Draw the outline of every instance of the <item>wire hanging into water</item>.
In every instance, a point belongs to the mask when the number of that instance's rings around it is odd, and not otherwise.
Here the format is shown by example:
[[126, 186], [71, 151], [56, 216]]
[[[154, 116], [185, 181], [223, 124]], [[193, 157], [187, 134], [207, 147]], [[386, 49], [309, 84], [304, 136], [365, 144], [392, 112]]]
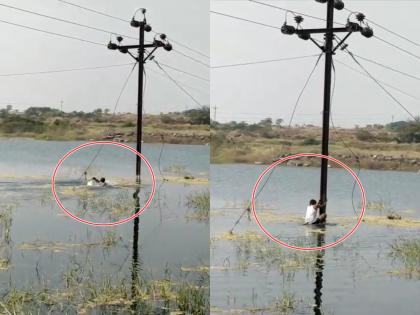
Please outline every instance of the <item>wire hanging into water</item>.
[[[128, 75], [120, 91], [115, 103], [112, 115], [114, 116], [115, 114], [121, 98], [127, 86], [133, 72], [136, 67], [137, 63], [137, 61], [133, 66]], [[102, 150], [104, 146], [105, 145], [100, 145], [100, 146], [96, 153], [88, 165], [85, 169], [82, 175], [80, 176], [79, 181], [85, 176], [87, 172], [93, 164], [98, 157]], [[107, 131], [107, 134], [111, 129], [110, 127]]]
[[[303, 86], [294, 105], [293, 111], [287, 128], [290, 129], [293, 121], [294, 115], [299, 104], [302, 96], [308, 85], [315, 71], [324, 52], [322, 52], [318, 57], [315, 64]], [[271, 177], [274, 173], [275, 167], [268, 172], [267, 177], [265, 181], [256, 193], [254, 199], [255, 200], [256, 200], [267, 184], [271, 178]], [[236, 221], [233, 226], [228, 233], [232, 234], [235, 228], [239, 223], [246, 212], [250, 212], [251, 205], [249, 203], [248, 205], [241, 214], [239, 218]], [[280, 150], [279, 155], [280, 156], [285, 147], [284, 143]]]

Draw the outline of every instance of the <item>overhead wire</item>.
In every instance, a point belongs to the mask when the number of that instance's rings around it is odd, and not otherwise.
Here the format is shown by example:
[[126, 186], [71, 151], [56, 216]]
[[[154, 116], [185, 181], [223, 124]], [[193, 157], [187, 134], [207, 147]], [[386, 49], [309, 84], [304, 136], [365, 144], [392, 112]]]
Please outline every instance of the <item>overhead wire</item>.
[[121, 35], [127, 38], [133, 39], [137, 39], [138, 41], [138, 38], [112, 31], [80, 23], [65, 19], [59, 18], [41, 13], [9, 5], [1, 3], [0, 2], [0, 6], [19, 11], [46, 18], [73, 25], [93, 30], [102, 32], [108, 34], [116, 34]]
[[[115, 115], [118, 106], [121, 98], [135, 69], [137, 65], [137, 61], [133, 66], [124, 82], [122, 87], [115, 102], [112, 115]], [[79, 181], [81, 180], [84, 175], [85, 175], [85, 177], [87, 172], [96, 160], [101, 152], [102, 152], [104, 145], [100, 145], [99, 149], [97, 151], [86, 168], [85, 169], [82, 175], [80, 176]]]
[[[370, 19], [366, 18], [364, 19], [371, 24], [376, 26], [406, 41], [416, 46], [420, 47], [420, 43], [414, 41], [405, 36], [398, 33], [376, 22]], [[347, 11], [352, 13], [358, 11], [353, 11], [347, 8], [343, 8]]]
[[154, 62], [158, 67], [174, 84], [185, 94], [198, 105], [201, 107], [203, 106], [190, 92], [186, 89], [176, 80], [164, 69], [163, 68], [156, 59], [153, 59]]
[[373, 37], [386, 44], [409, 55], [416, 58], [416, 59], [420, 59], [420, 56], [413, 53], [405, 49], [382, 38], [377, 36], [378, 35], [373, 35]]
[[357, 57], [360, 59], [364, 60], [368, 62], [376, 65], [389, 70], [400, 74], [405, 76], [416, 80], [420, 80], [420, 77], [413, 75], [403, 71], [397, 69], [386, 65], [377, 61], [371, 59], [355, 54], [353, 55]]
[[[352, 154], [356, 161], [357, 165], [357, 170], [356, 174], [358, 178], [359, 177], [361, 170], [361, 165], [360, 158], [351, 148], [344, 140], [339, 134], [335, 126], [332, 113], [332, 110], [330, 110], [330, 119], [333, 130], [336, 135], [336, 136], [348, 151]], [[333, 104], [334, 97], [335, 93], [336, 83], [336, 69], [334, 64], [334, 60], [332, 60], [333, 78], [333, 82], [331, 96], [331, 104]], [[354, 202], [354, 196], [357, 182], [355, 178], [353, 183], [351, 199], [353, 211], [358, 216]]]
[[214, 14], [222, 16], [227, 17], [234, 19], [251, 23], [262, 26], [274, 29], [281, 30], [281, 27], [271, 25], [244, 18], [232, 15], [229, 14], [211, 10], [209, 12]]
[[378, 85], [392, 100], [396, 103], [406, 112], [417, 122], [419, 122], [419, 119], [412, 114], [394, 95], [390, 92], [372, 75], [357, 59], [347, 48], [346, 51], [357, 65]]
[[207, 82], [211, 82], [210, 81], [209, 79], [193, 73], [186, 71], [182, 69], [177, 68], [167, 64], [160, 62], [161, 67], [162, 66], [173, 70], [190, 76]]
[[107, 46], [103, 43], [100, 43], [85, 39], [78, 37], [63, 34], [49, 31], [21, 24], [3, 20], [0, 19], [0, 23], [8, 24], [10, 25], [19, 27], [32, 30], [51, 35], [53, 35], [69, 39], [71, 39], [83, 42], [101, 46]]
[[127, 63], [123, 64], [119, 64], [111, 65], [100, 66], [84, 67], [78, 68], [60, 69], [56, 70], [38, 71], [30, 72], [14, 73], [10, 73], [0, 74], [0, 77], [7, 77], [20, 76], [33, 75], [46, 74], [59, 73], [68, 72], [81, 71], [92, 70], [103, 69], [119, 67], [123, 67], [135, 64], [133, 63]]
[[309, 58], [310, 57], [315, 57], [319, 55], [317, 54], [310, 54], [312, 55], [308, 55], [293, 57], [289, 57], [274, 59], [257, 61], [240, 63], [222, 65], [214, 66], [209, 67], [212, 69], [215, 69], [233, 67], [243, 66], [259, 64], [271, 63], [275, 62], [286, 61], [301, 59]]
[[[124, 22], [129, 23], [132, 21], [125, 19], [109, 14], [96, 10], [71, 2], [63, 0], [56, 0], [65, 4], [76, 7], [82, 10], [83, 10], [103, 16], [116, 20]], [[182, 47], [203, 56], [207, 58], [209, 58], [209, 56], [191, 47], [190, 46], [175, 40], [173, 38], [169, 37], [168, 38], [168, 39]], [[157, 34], [159, 33], [154, 31], [152, 31]]]
[[[307, 87], [315, 71], [324, 52], [322, 52], [319, 56], [315, 64], [303, 86], [294, 105], [293, 111], [290, 120], [289, 119], [288, 129], [290, 129], [293, 121], [294, 114], [303, 94]], [[254, 197], [254, 200], [256, 200], [270, 180], [275, 171], [276, 167], [275, 167], [268, 172], [265, 182], [259, 188]], [[232, 234], [237, 225], [238, 225], [246, 212], [250, 212], [251, 205], [249, 204], [244, 210], [239, 217], [235, 222], [233, 226], [229, 231], [230, 234]], [[279, 156], [281, 155], [281, 151], [283, 151], [284, 147], [284, 145], [283, 145], [280, 151]]]
[[[377, 81], [379, 82], [385, 86], [386, 86], [407, 96], [416, 100], [420, 101], [420, 97], [416, 96], [405, 91], [399, 88], [379, 80]], [[335, 62], [340, 64], [351, 70], [364, 76], [370, 78], [366, 73], [359, 70], [341, 61], [336, 59]]]
[[[326, 19], [312, 15], [285, 8], [277, 6], [267, 3], [254, 0], [247, 0], [250, 2], [255, 3], [260, 5], [269, 7], [280, 10], [286, 12], [291, 12], [291, 13], [303, 16], [314, 19], [324, 21], [326, 21]], [[335, 24], [344, 25], [346, 25], [344, 23], [334, 22]]]

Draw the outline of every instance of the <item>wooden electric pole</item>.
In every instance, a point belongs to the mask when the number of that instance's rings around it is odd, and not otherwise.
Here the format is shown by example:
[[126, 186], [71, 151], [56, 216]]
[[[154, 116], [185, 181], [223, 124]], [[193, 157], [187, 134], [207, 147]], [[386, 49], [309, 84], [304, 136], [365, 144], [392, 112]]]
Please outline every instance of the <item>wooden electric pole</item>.
[[[287, 25], [287, 20], [281, 28], [282, 33], [289, 35], [297, 34], [299, 38], [306, 40], [310, 40], [325, 53], [324, 97], [323, 109], [322, 138], [322, 155], [329, 156], [329, 130], [331, 99], [331, 81], [333, 60], [333, 56], [336, 50], [341, 47], [349, 36], [354, 32], [359, 32], [364, 36], [368, 38], [373, 37], [373, 30], [364, 22], [365, 16], [361, 13], [356, 13], [355, 15], [358, 22], [351, 22], [349, 16], [345, 27], [334, 28], [334, 9], [341, 10], [345, 7], [342, 0], [315, 0], [318, 2], [327, 3], [327, 8], [326, 29], [302, 29], [301, 24], [304, 20], [302, 16], [296, 15], [294, 19], [298, 26]], [[326, 213], [327, 192], [328, 172], [328, 160], [324, 158], [321, 162], [320, 191], [320, 202], [325, 205], [320, 208], [320, 214]], [[325, 44], [322, 46], [310, 36], [313, 34], [324, 34]], [[344, 38], [339, 41], [334, 48], [335, 33], [341, 32], [347, 33]]]

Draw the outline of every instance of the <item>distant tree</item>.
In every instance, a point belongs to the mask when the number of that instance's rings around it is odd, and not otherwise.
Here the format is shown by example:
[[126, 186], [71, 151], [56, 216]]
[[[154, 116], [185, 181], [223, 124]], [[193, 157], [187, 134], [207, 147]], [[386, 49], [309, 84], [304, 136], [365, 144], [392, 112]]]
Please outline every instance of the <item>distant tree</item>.
[[273, 124], [272, 118], [266, 118], [262, 120], [259, 123], [259, 125], [266, 126], [270, 126], [270, 128]]
[[13, 108], [12, 105], [11, 106], [10, 104], [6, 106], [6, 110], [8, 114]]
[[189, 120], [192, 125], [210, 125], [210, 109], [207, 105], [202, 107], [184, 111], [183, 114], [187, 116]]
[[276, 118], [275, 124], [280, 127], [284, 120], [280, 118], [278, 118], [277, 120]]

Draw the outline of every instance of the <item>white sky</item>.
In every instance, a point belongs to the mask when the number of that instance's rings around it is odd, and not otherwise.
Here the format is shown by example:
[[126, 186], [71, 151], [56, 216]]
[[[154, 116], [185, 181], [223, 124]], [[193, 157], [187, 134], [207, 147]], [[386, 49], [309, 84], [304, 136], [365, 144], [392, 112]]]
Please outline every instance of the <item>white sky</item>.
[[[297, 97], [315, 63], [316, 57], [307, 59], [211, 70], [211, 107], [217, 106], [217, 121], [232, 120], [254, 122], [266, 117], [289, 119]], [[211, 42], [212, 66], [235, 63], [299, 56], [319, 53], [319, 49], [309, 41], [304, 41], [295, 36], [287, 36], [276, 30], [217, 15], [211, 13]], [[337, 74], [336, 91], [332, 108], [333, 117], [336, 125], [349, 126], [388, 122], [408, 119], [409, 115], [395, 103], [372, 81], [336, 63]], [[370, 19], [420, 43], [418, 16], [420, 10], [420, 1], [370, 1], [344, 0], [346, 7], [354, 11], [361, 11]], [[388, 46], [374, 38], [368, 39], [358, 34], [353, 34], [347, 42], [351, 51], [358, 54], [420, 77], [420, 60]], [[285, 12], [242, 0], [212, 0], [210, 6], [212, 10], [238, 16], [276, 26], [281, 26], [285, 17]], [[302, 99], [295, 116], [294, 123], [308, 123], [320, 125], [323, 95], [323, 82], [324, 60], [322, 59]], [[361, 60], [362, 64], [377, 78], [408, 92], [420, 98], [419, 82], [381, 68]], [[321, 17], [326, 17], [326, 5], [312, 0], [298, 0], [282, 1], [264, 1], [282, 7]], [[396, 37], [371, 24], [376, 35], [420, 55], [420, 48]], [[414, 115], [420, 115], [420, 101], [390, 90]], [[325, 27], [325, 22], [305, 18], [303, 28]], [[340, 51], [335, 58], [356, 68], [358, 67], [349, 56]], [[345, 22], [349, 12], [335, 10], [336, 21]], [[294, 24], [291, 15], [288, 24]]]
[[[0, 77], [0, 108], [10, 104], [15, 108], [22, 110], [30, 106], [49, 106], [59, 108], [62, 99], [65, 111], [80, 110], [88, 111], [98, 108], [113, 108], [117, 97], [132, 66], [107, 69], [27, 76], [7, 77]], [[2, 42], [0, 53], [0, 74], [40, 71], [129, 63], [133, 61], [130, 56], [99, 46], [54, 36], [0, 23]], [[170, 37], [209, 55], [209, 3], [205, 0], [140, 0], [68, 0], [74, 3], [130, 20], [135, 10], [141, 7], [147, 8], [148, 21], [155, 31], [166, 33]], [[138, 30], [133, 28], [127, 23], [90, 13], [54, 0], [13, 0], [1, 0], [0, 4], [6, 4], [29, 10], [136, 37]], [[154, 72], [148, 71], [145, 101], [145, 111], [155, 113], [180, 110], [199, 106], [187, 97], [172, 82]], [[79, 27], [17, 11], [0, 6], [0, 19], [25, 25], [107, 44], [110, 36], [104, 33]], [[208, 68], [172, 52], [168, 53], [161, 48], [156, 55], [157, 60], [205, 77], [209, 75]], [[209, 83], [170, 70], [166, 70], [176, 79], [198, 90], [190, 89], [191, 94], [202, 104], [209, 104]], [[137, 97], [137, 70], [132, 77], [118, 108], [118, 112], [135, 112]], [[178, 46], [173, 42], [174, 48], [209, 64], [208, 59]], [[155, 71], [160, 71], [152, 61], [148, 66]], [[147, 39], [152, 40], [154, 35], [149, 32]], [[125, 43], [136, 43], [128, 39]]]

